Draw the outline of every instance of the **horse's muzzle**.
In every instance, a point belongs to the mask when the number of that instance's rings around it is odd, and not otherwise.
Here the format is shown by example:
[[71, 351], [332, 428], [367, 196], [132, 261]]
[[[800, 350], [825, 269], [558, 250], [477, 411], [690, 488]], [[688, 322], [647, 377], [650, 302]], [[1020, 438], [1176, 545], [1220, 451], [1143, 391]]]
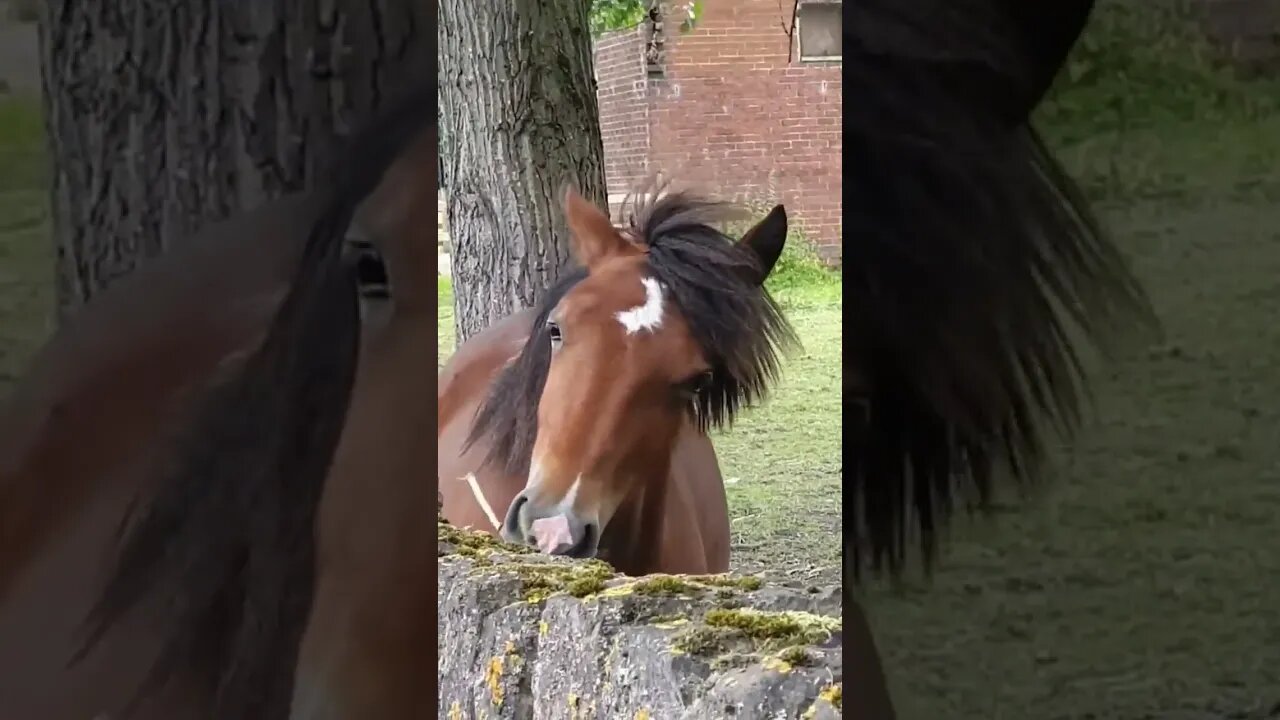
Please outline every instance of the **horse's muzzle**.
[[522, 491], [511, 503], [501, 529], [501, 535], [505, 541], [537, 547], [543, 553], [578, 558], [590, 558], [595, 556], [598, 550], [600, 535], [598, 523], [581, 519], [573, 510], [554, 506], [547, 508], [539, 507]]

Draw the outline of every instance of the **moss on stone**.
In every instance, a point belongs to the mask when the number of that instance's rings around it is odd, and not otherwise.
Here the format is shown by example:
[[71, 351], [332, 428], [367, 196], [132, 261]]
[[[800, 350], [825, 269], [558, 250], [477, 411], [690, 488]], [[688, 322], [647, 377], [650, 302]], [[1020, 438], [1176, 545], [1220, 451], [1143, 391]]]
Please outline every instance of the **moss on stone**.
[[634, 583], [622, 583], [611, 586], [607, 586], [602, 590], [594, 594], [585, 597], [584, 599], [594, 601], [609, 598], [617, 598], [627, 596], [633, 594]]
[[568, 594], [574, 597], [580, 598], [603, 591], [606, 587], [605, 581], [606, 577], [592, 576], [585, 576], [576, 578], [566, 583], [565, 589]]
[[749, 575], [733, 575], [725, 573], [725, 574], [687, 576], [690, 581], [709, 586], [750, 592], [758, 590], [763, 586], [763, 580], [757, 576]]
[[553, 595], [562, 593], [581, 598], [606, 590], [606, 580], [616, 575], [611, 567], [601, 561], [590, 560], [571, 564], [549, 563], [512, 563], [504, 568], [513, 571], [521, 581], [523, 598], [528, 602], [541, 602]]
[[507, 543], [490, 535], [454, 527], [445, 522], [438, 522], [438, 541], [451, 545], [450, 554], [466, 558], [477, 568], [493, 568], [514, 572], [521, 581], [523, 600], [530, 602], [541, 602], [553, 595], [561, 593], [581, 598], [607, 590], [606, 581], [615, 575], [613, 568], [600, 560], [590, 560], [569, 564], [549, 562], [514, 562], [495, 563], [492, 557], [495, 553], [516, 556], [528, 556], [538, 554], [534, 549]]
[[749, 592], [762, 587], [762, 580], [751, 575], [673, 575], [655, 574], [613, 587], [602, 593], [602, 597], [615, 597], [633, 593], [645, 596], [676, 597], [700, 597], [712, 592], [723, 606], [736, 605], [740, 592]]
[[839, 620], [803, 612], [773, 612], [748, 609], [727, 609], [717, 608], [708, 611], [704, 617], [704, 622], [709, 627], [736, 631], [757, 642], [763, 649], [815, 644], [825, 640], [842, 625]]
[[737, 591], [751, 591], [759, 589], [763, 582], [757, 577], [752, 576], [712, 575], [677, 575], [655, 574], [637, 580], [630, 584], [631, 591], [637, 594], [648, 595], [699, 595], [709, 591], [714, 591], [718, 597], [734, 597]]
[[678, 635], [673, 640], [672, 647], [677, 653], [702, 656], [720, 655], [728, 651], [731, 634], [727, 633], [720, 629], [703, 626], [693, 626]]
[[801, 612], [771, 612], [748, 609], [713, 608], [704, 615], [701, 623], [692, 626], [672, 638], [672, 652], [715, 658], [722, 658], [735, 653], [755, 653], [756, 660], [769, 661], [769, 657], [759, 657], [760, 653], [778, 653], [772, 657], [790, 667], [809, 661], [803, 646], [825, 641], [840, 625], [840, 620]]
[[537, 554], [535, 549], [529, 547], [508, 543], [489, 534], [455, 527], [445, 522], [437, 522], [437, 542], [448, 543], [452, 545], [456, 554], [473, 556], [495, 552], [517, 555]]
[[635, 594], [650, 595], [674, 595], [697, 594], [707, 590], [704, 586], [680, 576], [660, 574], [655, 574], [635, 581], [629, 585], [631, 589]]
[[792, 666], [804, 666], [812, 664], [813, 658], [805, 648], [801, 646], [792, 646], [783, 649], [776, 655], [780, 660]]
[[472, 547], [464, 547], [460, 546], [455, 548], [453, 554], [457, 556], [468, 558], [475, 567], [488, 567], [493, 565], [492, 561], [489, 557], [489, 552]]

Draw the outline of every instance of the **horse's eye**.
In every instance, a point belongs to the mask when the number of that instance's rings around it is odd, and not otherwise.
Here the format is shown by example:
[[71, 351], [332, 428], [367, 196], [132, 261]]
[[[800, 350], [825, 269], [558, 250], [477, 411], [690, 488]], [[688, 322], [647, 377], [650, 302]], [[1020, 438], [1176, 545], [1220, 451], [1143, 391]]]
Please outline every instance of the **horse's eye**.
[[686, 380], [679, 385], [680, 391], [684, 394], [691, 396], [696, 396], [704, 392], [710, 385], [713, 375], [711, 371], [704, 371]]
[[551, 344], [553, 348], [558, 348], [562, 342], [562, 332], [560, 326], [556, 323], [552, 321], [547, 321], [547, 327]]

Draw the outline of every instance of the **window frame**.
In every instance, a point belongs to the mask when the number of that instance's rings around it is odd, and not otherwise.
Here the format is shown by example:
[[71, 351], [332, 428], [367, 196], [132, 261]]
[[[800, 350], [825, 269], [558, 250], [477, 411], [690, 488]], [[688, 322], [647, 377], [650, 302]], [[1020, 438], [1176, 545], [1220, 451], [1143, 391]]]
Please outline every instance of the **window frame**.
[[842, 0], [800, 0], [794, 21], [795, 25], [796, 57], [799, 63], [830, 63], [843, 62], [842, 47], [840, 55], [829, 55], [805, 57], [802, 29], [802, 18], [804, 8], [817, 6], [836, 7], [842, 7]]

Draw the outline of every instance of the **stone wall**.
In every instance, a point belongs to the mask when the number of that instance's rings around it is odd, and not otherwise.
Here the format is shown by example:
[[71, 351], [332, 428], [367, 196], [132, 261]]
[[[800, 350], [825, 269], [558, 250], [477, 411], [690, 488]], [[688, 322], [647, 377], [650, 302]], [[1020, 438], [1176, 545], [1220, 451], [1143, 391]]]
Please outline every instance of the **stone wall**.
[[838, 588], [813, 591], [768, 587], [752, 576], [651, 576], [639, 579], [615, 575], [605, 563], [545, 557], [440, 523], [439, 528], [439, 643], [440, 717], [449, 719], [690, 720], [840, 717], [842, 665]]

